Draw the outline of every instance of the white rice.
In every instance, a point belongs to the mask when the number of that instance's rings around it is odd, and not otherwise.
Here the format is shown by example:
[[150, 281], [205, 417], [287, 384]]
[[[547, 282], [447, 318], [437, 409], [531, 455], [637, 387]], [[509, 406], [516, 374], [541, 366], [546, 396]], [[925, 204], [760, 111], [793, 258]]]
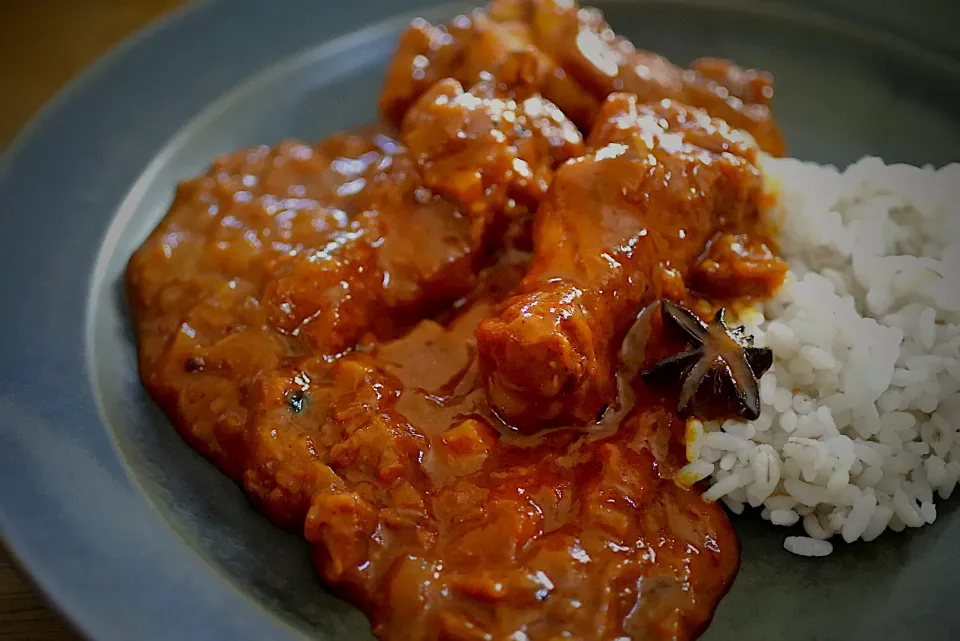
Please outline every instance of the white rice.
[[806, 537], [802, 537], [792, 536], [785, 539], [784, 545], [785, 549], [798, 555], [812, 557], [819, 557], [826, 556], [832, 553], [833, 545], [827, 541]]
[[779, 218], [781, 248], [792, 269], [777, 297], [740, 317], [759, 345], [774, 349], [775, 365], [761, 380], [762, 416], [751, 424], [728, 421], [722, 425], [691, 420], [687, 433], [688, 466], [684, 469], [683, 482], [708, 478], [707, 500], [722, 500], [736, 514], [751, 505], [775, 525], [803, 527], [807, 537], [786, 537], [784, 548], [802, 556], [826, 556], [833, 548], [826, 540], [838, 535], [846, 542], [874, 540], [885, 531], [924, 526], [936, 520], [936, 500], [949, 498], [960, 479], [960, 292], [960, 163], [938, 169], [886, 164], [869, 157], [844, 170], [786, 159], [765, 161], [765, 170], [780, 198], [775, 213]]

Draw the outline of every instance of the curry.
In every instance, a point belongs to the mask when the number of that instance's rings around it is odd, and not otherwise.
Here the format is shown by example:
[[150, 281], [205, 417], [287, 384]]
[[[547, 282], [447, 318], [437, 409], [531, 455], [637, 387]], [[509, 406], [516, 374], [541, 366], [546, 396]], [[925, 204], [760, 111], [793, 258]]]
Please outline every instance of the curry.
[[702, 325], [699, 346], [670, 328], [666, 305], [707, 311], [775, 291], [785, 272], [762, 216], [764, 199], [758, 152], [783, 153], [783, 141], [768, 109], [773, 93], [770, 75], [707, 59], [684, 70], [615, 36], [598, 13], [558, 0], [509, 0], [437, 27], [416, 20], [401, 38], [381, 100], [385, 124], [310, 144], [293, 141], [248, 149], [216, 159], [206, 174], [181, 184], [169, 213], [129, 261], [127, 277], [144, 385], [189, 442], [238, 483], [269, 519], [306, 537], [323, 580], [370, 615], [375, 634], [386, 641], [692, 639], [704, 629], [739, 567], [738, 542], [723, 510], [673, 480], [685, 460], [676, 389], [651, 382], [666, 370], [658, 359], [722, 344], [741, 347], [736, 393], [749, 393], [745, 375], [765, 358], [722, 324]]

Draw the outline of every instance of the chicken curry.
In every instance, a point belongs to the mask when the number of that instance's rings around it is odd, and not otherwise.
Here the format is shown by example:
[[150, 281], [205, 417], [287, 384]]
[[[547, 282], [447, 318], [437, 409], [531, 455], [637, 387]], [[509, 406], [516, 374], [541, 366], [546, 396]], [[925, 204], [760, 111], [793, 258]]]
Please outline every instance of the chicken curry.
[[[772, 78], [713, 58], [683, 69], [616, 36], [599, 13], [562, 0], [497, 0], [442, 27], [415, 20], [401, 38], [381, 99], [384, 124], [311, 144], [289, 141], [221, 156], [203, 176], [181, 183], [169, 213], [130, 260], [126, 282], [135, 319], [142, 381], [188, 441], [238, 483], [269, 519], [306, 537], [323, 580], [370, 615], [375, 634], [386, 641], [604, 641], [692, 639], [704, 629], [739, 567], [738, 542], [723, 510], [674, 480], [684, 458], [684, 407], [678, 407], [676, 389], [652, 381], [672, 367], [650, 365], [685, 348], [684, 333], [670, 330], [666, 305], [707, 315], [741, 300], [770, 295], [786, 273], [763, 219], [764, 195], [758, 153], [782, 154], [783, 140], [771, 116]], [[672, 311], [702, 345], [742, 347], [741, 376], [764, 358], [717, 329]]]

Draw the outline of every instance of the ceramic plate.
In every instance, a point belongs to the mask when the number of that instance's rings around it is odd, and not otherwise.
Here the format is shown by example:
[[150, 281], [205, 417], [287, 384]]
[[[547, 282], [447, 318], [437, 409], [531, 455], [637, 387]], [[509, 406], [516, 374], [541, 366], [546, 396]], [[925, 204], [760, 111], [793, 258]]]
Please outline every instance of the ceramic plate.
[[[376, 96], [397, 34], [413, 14], [444, 20], [465, 6], [423, 7], [423, 0], [351, 0], [347, 4], [310, 0], [213, 0], [191, 7], [124, 44], [73, 84], [38, 116], [8, 151], [0, 166], [0, 206], [5, 221], [0, 240], [0, 337], [0, 526], [7, 542], [40, 587], [82, 632], [95, 639], [287, 640], [303, 638], [370, 641], [369, 625], [357, 611], [325, 592], [310, 565], [305, 544], [270, 525], [251, 508], [239, 490], [182, 441], [139, 386], [128, 317], [120, 283], [124, 262], [170, 205], [176, 181], [200, 172], [217, 153], [289, 137], [313, 139], [375, 119]], [[787, 2], [597, 2], [615, 28], [642, 46], [683, 62], [701, 55], [721, 56], [774, 71], [778, 84], [776, 111], [795, 157], [844, 165], [867, 153], [916, 164], [960, 161], [960, 71], [943, 18], [923, 14], [926, 4], [855, 2], [839, 5], [845, 20], [815, 15]], [[781, 548], [785, 531], [762, 524], [757, 516], [735, 519], [743, 547], [742, 571], [704, 638], [710, 641], [960, 639], [960, 609], [953, 607], [960, 585], [960, 515], [948, 503], [934, 525], [914, 534], [886, 535], [874, 545], [840, 546], [833, 556], [818, 562], [791, 556]], [[857, 21], [909, 36], [909, 41], [853, 24]]]

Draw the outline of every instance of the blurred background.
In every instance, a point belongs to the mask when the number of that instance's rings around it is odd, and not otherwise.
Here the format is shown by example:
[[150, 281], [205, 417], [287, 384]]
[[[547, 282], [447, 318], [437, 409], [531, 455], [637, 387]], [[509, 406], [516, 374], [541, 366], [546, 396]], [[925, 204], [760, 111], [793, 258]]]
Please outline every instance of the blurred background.
[[42, 105], [66, 82], [117, 42], [147, 23], [177, 7], [186, 4], [188, 0], [0, 0], [0, 82], [3, 98], [0, 102], [0, 149], [6, 147], [17, 132]]
[[[32, 115], [68, 81], [112, 46], [134, 31], [179, 6], [186, 4], [188, 0], [0, 0], [0, 103], [0, 150], [4, 149]], [[59, 616], [44, 604], [25, 581], [6, 551], [0, 546], [0, 641], [79, 641], [79, 637], [68, 629]]]

